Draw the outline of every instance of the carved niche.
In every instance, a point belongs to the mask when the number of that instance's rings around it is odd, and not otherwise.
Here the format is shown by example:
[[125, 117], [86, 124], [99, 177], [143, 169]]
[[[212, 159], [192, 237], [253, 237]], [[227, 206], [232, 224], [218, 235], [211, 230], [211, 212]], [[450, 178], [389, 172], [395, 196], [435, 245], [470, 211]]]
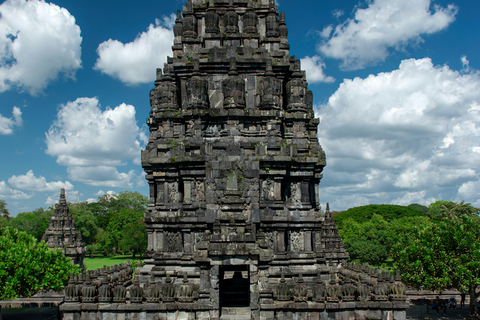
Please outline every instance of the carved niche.
[[246, 12], [243, 17], [243, 33], [248, 34], [253, 34], [257, 33], [257, 29], [258, 17], [254, 10], [250, 8]]
[[214, 8], [209, 8], [205, 16], [205, 32], [208, 33], [213, 33], [215, 34], [219, 33], [219, 16]]

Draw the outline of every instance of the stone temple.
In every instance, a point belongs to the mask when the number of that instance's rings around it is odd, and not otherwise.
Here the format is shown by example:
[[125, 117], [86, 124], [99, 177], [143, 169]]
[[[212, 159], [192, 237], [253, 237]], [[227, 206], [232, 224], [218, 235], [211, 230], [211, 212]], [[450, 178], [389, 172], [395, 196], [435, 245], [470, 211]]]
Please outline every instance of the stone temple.
[[48, 245], [51, 249], [59, 248], [65, 256], [69, 257], [73, 263], [79, 265], [83, 270], [83, 262], [85, 255], [85, 248], [83, 244], [81, 233], [77, 229], [73, 218], [69, 210], [65, 195], [65, 189], [61, 189], [59, 203], [56, 205], [54, 213], [49, 222], [48, 228], [42, 238]]
[[142, 155], [142, 163], [150, 189], [150, 200], [144, 217], [149, 235], [144, 267], [137, 267], [135, 281], [125, 277], [125, 266], [95, 271], [72, 281], [66, 291], [65, 319], [146, 319], [405, 319], [405, 287], [398, 279], [367, 268], [347, 264], [348, 255], [327, 206], [324, 212], [319, 205], [319, 185], [326, 162], [324, 152], [318, 142], [317, 129], [319, 122], [312, 109], [313, 98], [299, 60], [289, 54], [288, 33], [284, 13], [279, 13], [274, 0], [189, 0], [177, 17], [174, 29], [173, 57], [157, 73], [155, 88], [150, 92], [151, 112], [147, 120], [150, 130], [150, 140]]

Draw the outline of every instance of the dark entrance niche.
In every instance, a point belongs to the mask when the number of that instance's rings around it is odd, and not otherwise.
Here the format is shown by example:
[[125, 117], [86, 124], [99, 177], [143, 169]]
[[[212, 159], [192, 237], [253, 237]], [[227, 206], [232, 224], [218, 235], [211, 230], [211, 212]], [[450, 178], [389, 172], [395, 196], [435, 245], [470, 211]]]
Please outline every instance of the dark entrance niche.
[[220, 307], [248, 307], [250, 304], [250, 286], [248, 265], [242, 265], [238, 266], [221, 266], [220, 271]]

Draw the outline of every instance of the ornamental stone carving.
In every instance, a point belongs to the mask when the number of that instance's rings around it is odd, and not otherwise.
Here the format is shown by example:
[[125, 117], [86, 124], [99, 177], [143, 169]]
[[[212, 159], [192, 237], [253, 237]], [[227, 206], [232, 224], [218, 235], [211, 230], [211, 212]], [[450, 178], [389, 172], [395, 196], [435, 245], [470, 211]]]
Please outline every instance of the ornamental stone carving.
[[267, 17], [266, 22], [266, 36], [269, 37], [279, 37], [280, 33], [279, 32], [279, 22], [278, 13], [273, 9], [271, 9]]
[[258, 17], [254, 10], [250, 8], [246, 12], [243, 17], [243, 33], [246, 34], [256, 34], [257, 32]]
[[234, 109], [239, 108], [243, 109], [246, 105], [245, 94], [245, 81], [243, 78], [239, 77], [236, 68], [236, 62], [234, 58], [232, 58], [230, 63], [231, 67], [230, 68], [229, 77], [222, 82], [223, 91], [224, 97], [224, 101], [223, 105], [225, 109]]
[[194, 65], [194, 74], [190, 80], [186, 82], [187, 104], [187, 109], [204, 109], [208, 108], [208, 82], [205, 78], [200, 76], [199, 68], [199, 64], [198, 60], [195, 60]]
[[219, 33], [219, 19], [220, 19], [218, 14], [214, 8], [208, 8], [205, 17], [205, 32], [207, 33], [211, 33], [215, 34]]
[[228, 34], [235, 34], [239, 33], [239, 28], [238, 23], [239, 19], [238, 15], [235, 11], [235, 10], [231, 8], [227, 12], [224, 17], [225, 33]]
[[178, 110], [178, 90], [176, 84], [172, 80], [168, 72], [170, 71], [167, 66], [165, 69], [165, 76], [159, 81], [157, 81], [156, 87], [150, 91], [150, 101], [153, 114], [154, 113], [160, 111], [171, 111]]

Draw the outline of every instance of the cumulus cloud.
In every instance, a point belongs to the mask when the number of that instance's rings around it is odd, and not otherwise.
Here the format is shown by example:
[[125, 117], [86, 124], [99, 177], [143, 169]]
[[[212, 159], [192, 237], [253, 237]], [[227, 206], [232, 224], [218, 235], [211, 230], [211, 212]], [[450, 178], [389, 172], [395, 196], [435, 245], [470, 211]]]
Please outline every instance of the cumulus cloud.
[[69, 174], [73, 181], [79, 181], [89, 185], [96, 186], [103, 186], [115, 188], [130, 188], [134, 186], [131, 180], [135, 177], [135, 172], [132, 170], [127, 173], [118, 172], [116, 168], [114, 167], [96, 166], [98, 167], [72, 167], [68, 169]]
[[[406, 204], [411, 201], [427, 204], [436, 199], [476, 202], [478, 197], [469, 189], [479, 185], [480, 137], [480, 76], [479, 72], [461, 73], [446, 66], [435, 66], [429, 58], [403, 60], [397, 70], [367, 77], [344, 81], [326, 104], [318, 107], [317, 112], [321, 119], [319, 130], [320, 140], [326, 151], [328, 163], [323, 184], [325, 197], [335, 199], [337, 207], [347, 208], [353, 204], [344, 201], [355, 201], [356, 205], [379, 202]], [[352, 199], [351, 194], [361, 193], [363, 198]]]
[[17, 126], [21, 126], [23, 122], [22, 118], [22, 114], [21, 110], [17, 107], [14, 107], [12, 113], [12, 117], [8, 117], [10, 118], [5, 117], [0, 114], [0, 134], [7, 135], [9, 135], [13, 133], [13, 127]]
[[56, 5], [42, 0], [7, 0], [0, 5], [0, 92], [6, 91], [13, 86], [28, 90], [32, 95], [40, 92], [47, 86], [49, 82], [55, 79], [61, 74], [69, 78], [74, 78], [76, 72], [81, 66], [81, 44], [82, 40], [80, 28], [75, 24], [75, 19], [67, 10]]
[[432, 5], [430, 0], [375, 0], [370, 2], [367, 8], [359, 8], [355, 11], [354, 18], [349, 19], [332, 29], [332, 26], [327, 26], [322, 33], [323, 36], [330, 35], [329, 39], [319, 45], [318, 50], [328, 57], [342, 60], [342, 67], [346, 69], [359, 69], [385, 60], [391, 50], [400, 50], [412, 43], [417, 43], [423, 41], [421, 36], [435, 33], [446, 28], [454, 21], [458, 8], [453, 5], [449, 5], [445, 8], [438, 5]]
[[175, 14], [162, 20], [156, 20], [155, 25], [151, 24], [146, 32], [142, 32], [134, 41], [125, 44], [117, 40], [110, 39], [100, 44], [97, 50], [98, 58], [94, 67], [101, 72], [117, 79], [128, 85], [134, 85], [153, 82], [156, 76], [155, 72], [156, 68], [161, 67], [167, 62], [167, 56], [172, 55], [171, 47], [174, 39], [173, 30], [173, 24], [175, 20]]
[[136, 164], [140, 164], [140, 157], [141, 145], [145, 143], [147, 139], [145, 133], [137, 126], [135, 116], [135, 108], [130, 105], [122, 104], [113, 109], [107, 108], [103, 112], [97, 98], [79, 98], [74, 101], [61, 106], [55, 121], [46, 135], [47, 153], [57, 158], [57, 163], [67, 166], [70, 177], [73, 181], [77, 181], [96, 186], [121, 187], [131, 186], [130, 178], [134, 175], [130, 172], [126, 173], [117, 172], [116, 167], [125, 165], [127, 161], [132, 161]]
[[5, 181], [0, 181], [0, 199], [6, 199], [23, 200], [28, 199], [32, 197], [32, 195], [30, 195], [18, 190], [12, 189], [7, 185]]
[[8, 183], [12, 186], [17, 189], [23, 190], [27, 190], [43, 192], [57, 192], [62, 188], [68, 191], [74, 189], [73, 185], [68, 181], [63, 182], [61, 181], [57, 181], [47, 182], [45, 177], [41, 176], [37, 177], [34, 175], [33, 170], [29, 170], [25, 175], [13, 176], [8, 179]]
[[326, 76], [324, 72], [325, 67], [325, 63], [323, 61], [320, 56], [314, 55], [316, 56], [310, 57], [308, 56], [302, 59], [301, 60], [302, 66], [305, 71], [306, 69], [306, 75], [308, 83], [317, 83], [321, 82], [326, 83], [332, 83], [336, 80], [330, 76]]

